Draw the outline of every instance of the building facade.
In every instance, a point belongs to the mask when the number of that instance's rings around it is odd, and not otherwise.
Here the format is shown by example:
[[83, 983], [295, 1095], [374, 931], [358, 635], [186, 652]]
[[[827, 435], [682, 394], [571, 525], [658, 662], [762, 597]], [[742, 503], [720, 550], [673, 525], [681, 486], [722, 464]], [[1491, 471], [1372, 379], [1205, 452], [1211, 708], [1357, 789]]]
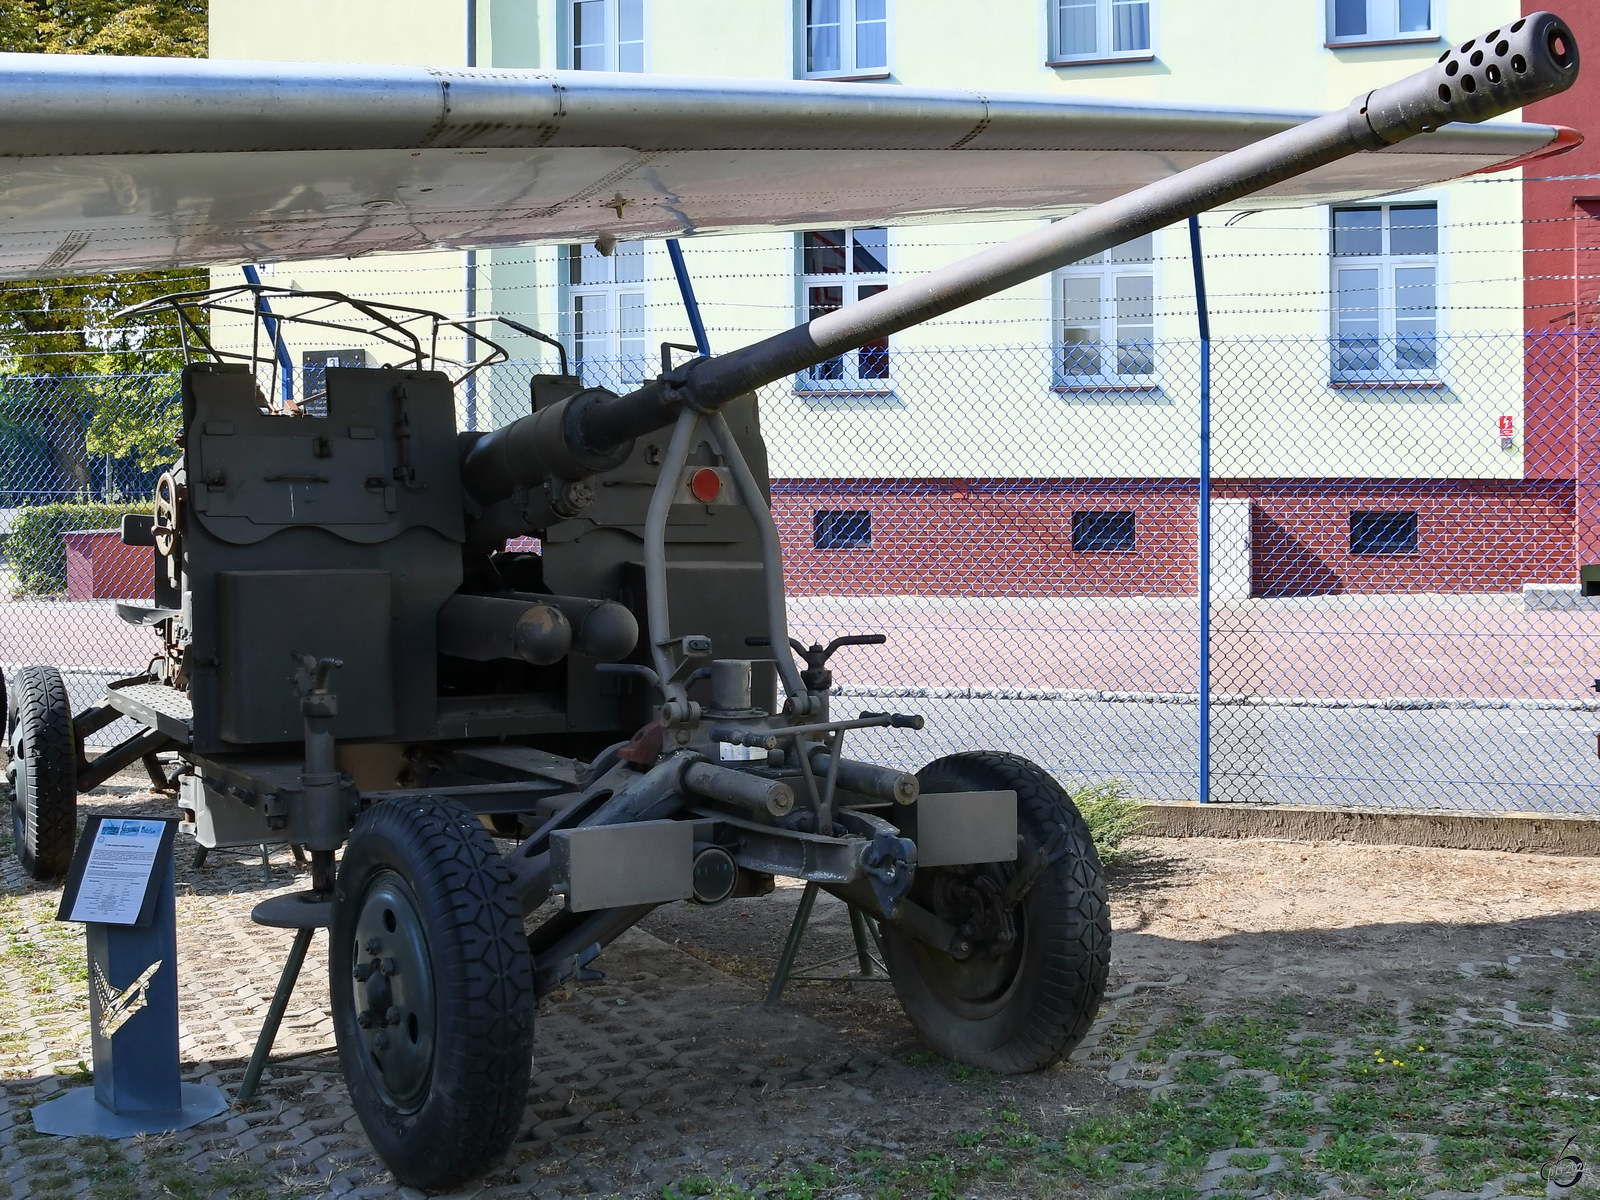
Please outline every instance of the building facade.
[[[1600, 141], [1582, 143], [1543, 169], [1530, 168], [1522, 184], [1526, 219], [1525, 254], [1527, 432], [1526, 477], [1566, 487], [1570, 491], [1573, 516], [1575, 560], [1579, 567], [1600, 563], [1600, 408], [1595, 402], [1600, 393], [1600, 205]], [[1574, 89], [1528, 108], [1527, 119], [1585, 130], [1598, 89], [1581, 81]], [[1600, 35], [1600, 17], [1591, 6], [1579, 6], [1566, 16], [1580, 42]]]
[[[1575, 578], [1573, 472], [1546, 465], [1563, 415], [1531, 382], [1523, 208], [1544, 194], [1510, 174], [1362, 204], [1208, 214], [1202, 223], [1213, 334], [1213, 473], [1218, 497], [1249, 519], [1223, 522], [1254, 594], [1508, 590]], [[828, 593], [1193, 594], [1199, 416], [1197, 326], [1188, 235], [1169, 228], [808, 371], [761, 397], [794, 591]], [[851, 79], [868, 88], [909, 84], [1322, 111], [1431, 62], [1444, 47], [1520, 15], [1510, 0], [1297, 0], [1252, 8], [1248, 22], [1219, 0], [995, 0], [981, 10], [949, 0], [288, 0], [267, 8], [241, 0], [212, 0], [212, 54], [223, 57], [636, 71], [733, 77]], [[272, 281], [335, 288], [451, 312], [500, 313], [557, 335], [588, 383], [626, 388], [659, 370], [660, 343], [692, 340], [662, 245], [622, 243], [279, 265]], [[865, 225], [685, 240], [684, 249], [715, 350], [734, 348], [1035, 227], [1033, 222], [969, 222], [884, 229]], [[496, 425], [520, 413], [523, 367], [481, 381], [462, 420]], [[520, 362], [551, 362], [538, 342], [511, 336], [506, 346]]]

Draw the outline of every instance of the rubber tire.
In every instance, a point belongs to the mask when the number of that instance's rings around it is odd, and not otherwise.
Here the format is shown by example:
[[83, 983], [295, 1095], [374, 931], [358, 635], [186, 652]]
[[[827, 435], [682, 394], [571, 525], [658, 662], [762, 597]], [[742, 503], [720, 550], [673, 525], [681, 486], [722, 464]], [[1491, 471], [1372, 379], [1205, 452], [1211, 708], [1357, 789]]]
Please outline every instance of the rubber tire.
[[[1009, 1075], [1043, 1069], [1071, 1050], [1087, 1033], [1099, 1010], [1110, 966], [1111, 924], [1103, 872], [1089, 829], [1060, 784], [1043, 768], [1017, 755], [1000, 752], [970, 752], [940, 758], [918, 774], [922, 792], [1014, 790], [1018, 797], [1018, 832], [1036, 852], [1058, 837], [1056, 861], [1044, 869], [1017, 909], [1021, 948], [1005, 989], [981, 1017], [955, 1009], [930, 985], [942, 971], [956, 972], [956, 960], [901, 935], [887, 922], [882, 927], [884, 953], [900, 1003], [927, 1045], [945, 1057]], [[926, 898], [935, 869], [919, 871], [912, 898]], [[1003, 862], [988, 868], [1009, 881], [1015, 865]]]
[[24, 665], [15, 672], [8, 691], [8, 781], [11, 787], [12, 826], [17, 856], [25, 873], [39, 881], [64, 875], [70, 866], [76, 831], [76, 752], [68, 694], [61, 674], [54, 666]]
[[[338, 870], [330, 936], [330, 997], [341, 1066], [357, 1116], [378, 1154], [403, 1185], [446, 1191], [484, 1171], [508, 1149], [521, 1125], [530, 1081], [535, 1004], [531, 961], [520, 909], [512, 893], [510, 876], [487, 831], [475, 815], [450, 802], [424, 798], [380, 802], [360, 819], [349, 839]], [[426, 1094], [414, 1112], [403, 1112], [378, 1089], [363, 1051], [352, 992], [353, 930], [368, 883], [385, 870], [399, 875], [415, 897], [430, 960], [436, 1007], [435, 1053]]]

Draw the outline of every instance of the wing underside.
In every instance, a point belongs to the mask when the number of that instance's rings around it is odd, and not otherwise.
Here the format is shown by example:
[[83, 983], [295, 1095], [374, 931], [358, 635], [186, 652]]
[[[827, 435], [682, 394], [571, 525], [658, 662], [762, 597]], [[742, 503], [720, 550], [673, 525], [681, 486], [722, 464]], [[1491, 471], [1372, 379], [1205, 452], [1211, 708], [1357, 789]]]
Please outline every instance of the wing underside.
[[[669, 236], [871, 223], [900, 225], [1056, 215], [1102, 201], [1293, 125], [1315, 114], [1192, 108], [900, 87], [525, 71], [470, 71], [0, 54], [0, 279], [247, 261], [283, 261], [434, 249]], [[1259, 193], [1240, 208], [1293, 205], [1405, 191], [1558, 151], [1577, 139], [1550, 126], [1492, 123], [1448, 128], [1382, 152], [1359, 154]]]

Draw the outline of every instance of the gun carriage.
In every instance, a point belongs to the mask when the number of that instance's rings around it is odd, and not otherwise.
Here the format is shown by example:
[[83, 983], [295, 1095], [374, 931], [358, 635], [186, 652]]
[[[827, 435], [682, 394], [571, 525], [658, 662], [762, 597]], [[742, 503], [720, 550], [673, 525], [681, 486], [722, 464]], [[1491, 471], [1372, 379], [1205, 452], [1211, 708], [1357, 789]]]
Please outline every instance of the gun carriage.
[[[1061, 787], [1044, 769], [1006, 752], [951, 755], [913, 774], [849, 757], [851, 730], [922, 727], [915, 714], [833, 712], [830, 656], [846, 645], [884, 640], [871, 632], [808, 648], [790, 639], [755, 389], [1031, 277], [1362, 150], [1376, 150], [1455, 121], [1481, 121], [1571, 86], [1578, 55], [1570, 30], [1546, 12], [1445, 52], [1435, 66], [1330, 113], [741, 350], [682, 362], [627, 396], [591, 387], [566, 371], [529, 380], [529, 413], [493, 432], [457, 429], [454, 385], [505, 354], [485, 333], [418, 311], [255, 286], [167, 297], [192, 353], [182, 378], [182, 457], [161, 480], [152, 517], [127, 521], [124, 540], [154, 546], [155, 605], [121, 610], [161, 639], [149, 672], [112, 684], [102, 704], [72, 715], [54, 668], [25, 666], [11, 683], [10, 740], [18, 850], [36, 875], [61, 871], [71, 850], [74, 796], [137, 761], [176, 750], [178, 802], [202, 847], [287, 841], [310, 854], [311, 888], [269, 903], [271, 919], [290, 927], [330, 926], [331, 991], [342, 1067], [367, 1134], [402, 1181], [441, 1188], [482, 1170], [515, 1136], [526, 1096], [536, 996], [571, 978], [656, 904], [761, 895], [779, 874], [816, 883], [874, 921], [899, 1000], [924, 1039], [942, 1054], [1009, 1073], [1044, 1067], [1082, 1038], [1097, 1010], [1109, 967], [1110, 929], [1104, 882], [1090, 835]], [[387, 358], [380, 368], [330, 368], [315, 395], [281, 394], [286, 326], [329, 322], [337, 306]], [[83, 738], [126, 715], [142, 731], [90, 763]], [[474, 340], [474, 364], [448, 362], [439, 347]], [[515, 537], [538, 538], [538, 553], [505, 549]]]

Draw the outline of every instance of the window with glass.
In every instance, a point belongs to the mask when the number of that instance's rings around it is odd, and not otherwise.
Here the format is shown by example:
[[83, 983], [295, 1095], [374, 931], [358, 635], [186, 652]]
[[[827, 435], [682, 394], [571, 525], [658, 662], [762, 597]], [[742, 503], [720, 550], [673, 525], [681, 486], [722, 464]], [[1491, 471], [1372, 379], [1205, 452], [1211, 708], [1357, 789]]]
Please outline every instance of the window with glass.
[[1333, 45], [1344, 43], [1370, 43], [1390, 41], [1423, 41], [1436, 39], [1440, 35], [1434, 23], [1437, 0], [1328, 0], [1328, 44]]
[[644, 0], [570, 0], [571, 69], [631, 72], [642, 72], [644, 68]]
[[867, 510], [820, 510], [813, 513], [813, 545], [816, 550], [870, 550], [872, 546], [871, 512]]
[[1418, 518], [1416, 512], [1396, 511], [1350, 512], [1350, 549], [1352, 554], [1415, 554], [1418, 550]]
[[645, 268], [645, 247], [643, 242], [617, 242], [611, 255], [602, 255], [593, 245], [569, 246], [563, 252], [571, 347], [575, 371], [587, 386], [605, 387], [614, 390], [632, 390], [654, 375], [647, 340]]
[[[884, 291], [888, 288], [888, 230], [883, 228], [807, 231], [801, 234], [802, 292], [806, 318], [811, 320]], [[881, 339], [801, 373], [797, 380], [802, 390], [887, 391], [890, 387], [890, 359], [888, 339]]]
[[1136, 513], [1129, 511], [1099, 511], [1090, 510], [1072, 512], [1072, 550], [1079, 553], [1116, 552], [1131, 552], [1137, 549], [1136, 528]]
[[807, 77], [831, 77], [886, 73], [888, 68], [888, 0], [805, 0], [805, 57], [804, 72]]
[[1053, 280], [1057, 321], [1055, 380], [1057, 387], [1089, 387], [1113, 385], [1154, 386], [1155, 367], [1154, 235], [1146, 235], [1058, 271]]
[[1121, 57], [1146, 58], [1152, 54], [1152, 0], [1049, 0], [1051, 20], [1051, 60], [1060, 63], [1088, 60], [1096, 61]]
[[1332, 261], [1333, 377], [1337, 381], [1432, 379], [1437, 369], [1437, 313], [1438, 223], [1435, 203], [1334, 208], [1331, 215]]

